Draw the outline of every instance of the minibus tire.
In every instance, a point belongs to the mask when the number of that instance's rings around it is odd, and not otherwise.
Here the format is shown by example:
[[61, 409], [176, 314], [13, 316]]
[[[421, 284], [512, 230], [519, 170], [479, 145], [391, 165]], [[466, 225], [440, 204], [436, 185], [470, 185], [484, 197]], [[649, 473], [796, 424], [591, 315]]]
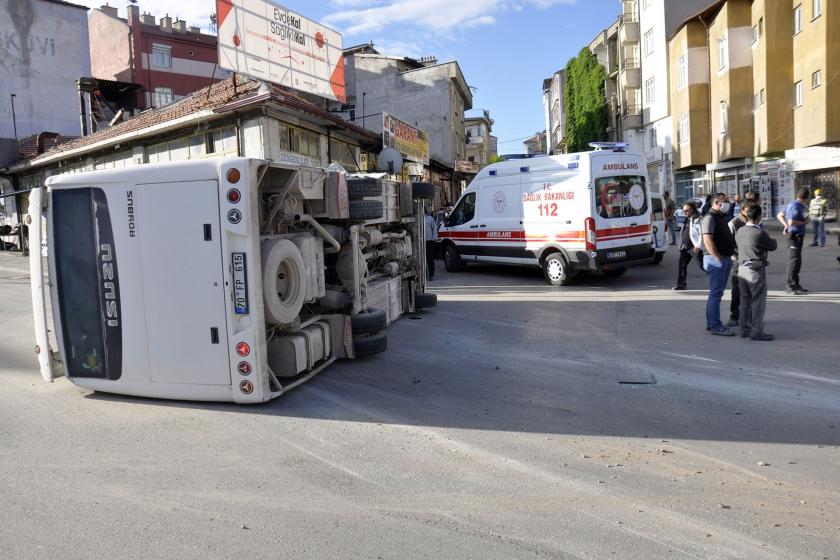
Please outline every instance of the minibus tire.
[[561, 253], [557, 252], [549, 254], [543, 261], [542, 266], [545, 279], [551, 286], [565, 286], [570, 284], [573, 277], [569, 265]]
[[623, 276], [627, 272], [627, 268], [625, 267], [623, 268], [604, 270], [603, 272], [607, 277], [611, 278], [615, 278]]
[[363, 179], [356, 179], [348, 180], [347, 184], [348, 190], [348, 195], [350, 200], [358, 200], [367, 197], [380, 196], [382, 193], [382, 186], [378, 179], [365, 178]]
[[656, 254], [653, 261], [652, 260], [652, 264], [656, 265], [661, 263], [664, 257], [665, 252], [656, 252]]
[[430, 199], [430, 200], [435, 198], [435, 187], [432, 183], [417, 182], [413, 182], [412, 185], [412, 195], [414, 199]]
[[387, 334], [383, 331], [378, 333], [356, 338], [353, 338], [353, 348], [355, 357], [360, 358], [379, 354], [387, 350]]
[[[277, 239], [263, 244], [262, 266], [263, 294], [265, 305], [266, 318], [271, 324], [286, 325], [292, 323], [299, 315], [303, 305], [305, 296], [305, 280], [306, 268], [300, 251], [294, 243], [286, 239]], [[281, 274], [285, 275], [288, 284], [284, 296], [279, 294], [278, 279]]]
[[463, 270], [466, 264], [461, 259], [457, 247], [453, 244], [448, 244], [444, 249], [444, 254], [443, 258], [445, 267], [448, 272], [457, 272]]
[[383, 330], [387, 325], [387, 317], [384, 310], [371, 308], [356, 315], [351, 315], [351, 324], [353, 336], [357, 336], [374, 333]]
[[437, 294], [429, 293], [420, 293], [415, 295], [415, 309], [424, 309], [434, 307], [437, 305]]
[[382, 201], [373, 201], [363, 200], [361, 201], [351, 201], [349, 211], [350, 219], [355, 220], [359, 220], [382, 219], [384, 210]]

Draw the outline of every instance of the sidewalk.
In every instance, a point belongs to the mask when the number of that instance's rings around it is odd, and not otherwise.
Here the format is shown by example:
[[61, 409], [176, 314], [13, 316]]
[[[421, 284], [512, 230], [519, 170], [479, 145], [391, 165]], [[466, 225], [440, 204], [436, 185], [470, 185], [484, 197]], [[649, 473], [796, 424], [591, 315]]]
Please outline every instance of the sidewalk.
[[29, 273], [29, 258], [24, 256], [20, 252], [6, 251], [0, 251], [0, 272], [9, 272], [28, 275]]

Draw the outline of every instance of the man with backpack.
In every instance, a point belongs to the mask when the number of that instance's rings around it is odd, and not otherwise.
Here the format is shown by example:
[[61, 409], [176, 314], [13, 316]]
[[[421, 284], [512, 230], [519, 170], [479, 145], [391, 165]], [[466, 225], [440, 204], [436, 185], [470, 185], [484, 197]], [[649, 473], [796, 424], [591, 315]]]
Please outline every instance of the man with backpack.
[[701, 229], [702, 233], [704, 254], [703, 259], [704, 268], [709, 278], [709, 295], [707, 301], [706, 315], [707, 329], [711, 334], [721, 336], [734, 336], [735, 332], [723, 325], [720, 319], [720, 303], [729, 278], [732, 265], [731, 257], [735, 254], [735, 242], [734, 237], [728, 226], [727, 215], [731, 207], [726, 193], [718, 193], [712, 197], [709, 214], [703, 218]]

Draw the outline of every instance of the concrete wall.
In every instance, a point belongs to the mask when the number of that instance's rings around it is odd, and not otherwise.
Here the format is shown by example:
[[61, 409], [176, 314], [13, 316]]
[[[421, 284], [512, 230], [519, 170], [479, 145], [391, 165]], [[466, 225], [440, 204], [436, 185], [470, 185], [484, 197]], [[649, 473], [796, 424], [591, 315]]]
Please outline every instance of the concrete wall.
[[[669, 41], [670, 75], [670, 102], [673, 115], [672, 122], [672, 131], [674, 158], [674, 169], [684, 169], [704, 165], [711, 161], [709, 100], [710, 90], [708, 38], [704, 26], [696, 21], [686, 25]], [[682, 87], [678, 87], [678, 61], [684, 55], [688, 64], [687, 83]], [[688, 138], [680, 138], [679, 131], [682, 114], [688, 115]]]
[[[466, 138], [462, 113], [467, 107], [453, 80], [453, 63], [405, 71], [405, 64], [392, 58], [362, 55], [355, 57], [355, 82], [353, 87], [356, 100], [357, 122], [370, 130], [381, 133], [382, 125], [382, 112], [386, 112], [429, 134], [430, 157], [448, 165], [454, 165], [455, 160], [466, 160]], [[363, 103], [365, 115], [375, 115], [366, 117], [363, 124], [360, 118]]]
[[791, 89], [793, 82], [793, 46], [790, 38], [793, 25], [791, 5], [777, 0], [754, 0], [752, 7], [752, 23], [756, 36], [760, 26], [761, 32], [752, 45], [753, 61], [753, 88], [754, 104], [758, 95], [758, 103], [754, 113], [754, 155], [760, 155], [782, 152], [793, 147], [793, 114], [791, 108]]
[[98, 9], [93, 9], [87, 23], [92, 46], [90, 50], [92, 76], [96, 78], [132, 82], [131, 61], [131, 48], [128, 25], [125, 21], [105, 13]]
[[[709, 47], [711, 55], [711, 127], [712, 161], [716, 163], [732, 159], [749, 157], [753, 156], [753, 117], [752, 113], [753, 93], [752, 61], [750, 48], [751, 28], [751, 12], [749, 0], [729, 0], [723, 6], [709, 26]], [[718, 47], [719, 41], [726, 37], [728, 62], [721, 69], [721, 58]], [[725, 103], [727, 117], [726, 130], [721, 127], [720, 108]]]
[[0, 0], [0, 75], [0, 138], [14, 138], [9, 93], [16, 93], [15, 108], [18, 136], [22, 137], [44, 131], [50, 131], [77, 136], [80, 132], [78, 97], [75, 82], [80, 76], [90, 76], [90, 61], [86, 10], [39, 0]]

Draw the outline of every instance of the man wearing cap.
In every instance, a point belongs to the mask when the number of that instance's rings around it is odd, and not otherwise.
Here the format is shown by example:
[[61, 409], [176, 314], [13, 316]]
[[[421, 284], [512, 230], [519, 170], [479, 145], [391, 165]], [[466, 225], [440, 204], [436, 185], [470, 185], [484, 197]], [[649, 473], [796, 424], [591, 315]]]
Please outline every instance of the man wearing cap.
[[787, 271], [787, 293], [795, 295], [804, 294], [808, 291], [801, 286], [799, 276], [802, 263], [802, 249], [806, 231], [806, 226], [810, 220], [806, 204], [810, 196], [809, 188], [800, 188], [797, 192], [797, 199], [788, 204], [785, 210], [778, 213], [777, 218], [784, 227], [784, 233], [789, 240], [790, 256]]
[[815, 247], [817, 246], [824, 247], [826, 242], [825, 225], [825, 219], [827, 211], [827, 200], [821, 196], [821, 189], [814, 189], [814, 198], [811, 200], [809, 210], [810, 218], [813, 225], [814, 236], [813, 241], [810, 246]]

